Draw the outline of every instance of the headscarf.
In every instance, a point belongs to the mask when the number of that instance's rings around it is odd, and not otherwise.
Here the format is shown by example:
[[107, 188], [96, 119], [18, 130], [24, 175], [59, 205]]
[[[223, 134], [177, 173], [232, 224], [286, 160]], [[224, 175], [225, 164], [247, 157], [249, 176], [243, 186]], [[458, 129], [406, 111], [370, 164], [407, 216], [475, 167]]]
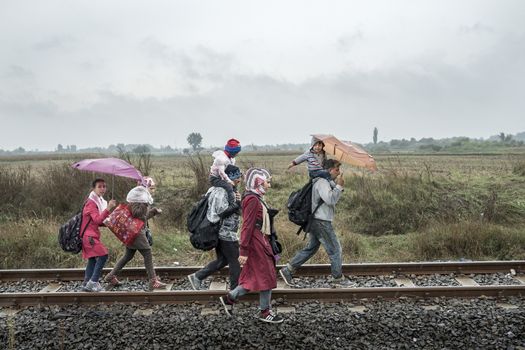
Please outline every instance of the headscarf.
[[155, 186], [156, 184], [152, 177], [146, 176], [145, 176], [142, 178], [141, 185], [147, 188], [148, 189]]
[[266, 191], [262, 185], [265, 181], [271, 180], [271, 176], [269, 172], [265, 169], [259, 168], [250, 168], [246, 173], [246, 190], [257, 194], [263, 197]]
[[131, 189], [127, 195], [126, 200], [129, 203], [146, 203], [150, 205], [153, 204], [153, 199], [151, 195], [147, 189], [143, 186], [137, 186], [132, 189]]
[[94, 191], [91, 191], [88, 197], [88, 199], [93, 201], [97, 206], [99, 211], [99, 214], [103, 212], [107, 207], [107, 202], [103, 197], [99, 197]]

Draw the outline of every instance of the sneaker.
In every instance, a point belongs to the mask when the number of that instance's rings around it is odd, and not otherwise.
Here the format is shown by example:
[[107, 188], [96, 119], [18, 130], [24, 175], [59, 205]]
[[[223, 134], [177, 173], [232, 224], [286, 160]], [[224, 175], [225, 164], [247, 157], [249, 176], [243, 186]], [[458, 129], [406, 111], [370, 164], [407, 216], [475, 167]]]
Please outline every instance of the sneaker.
[[261, 311], [261, 312], [258, 318], [258, 319], [264, 322], [271, 323], [282, 323], [284, 320], [281, 316], [276, 314], [271, 310], [270, 310]]
[[194, 274], [189, 275], [187, 276], [189, 281], [191, 285], [194, 290], [199, 290], [201, 289], [201, 285], [202, 281], [197, 278], [194, 272]]
[[89, 280], [86, 285], [83, 289], [84, 290], [88, 292], [100, 292], [104, 289], [99, 282], [96, 282]]
[[219, 299], [224, 308], [225, 311], [228, 316], [232, 316], [233, 314], [233, 309], [234, 301], [231, 300], [228, 295], [224, 296], [219, 297]]
[[355, 286], [355, 283], [346, 278], [343, 274], [341, 277], [337, 278], [332, 278], [331, 282], [337, 287], [340, 287], [347, 288]]
[[285, 283], [289, 286], [294, 286], [293, 279], [293, 277], [291, 273], [288, 269], [287, 267], [284, 267], [279, 270], [280, 277], [281, 276]]
[[167, 284], [161, 282], [158, 278], [159, 277], [156, 277], [150, 280], [150, 290], [160, 290], [165, 289], [167, 288]]
[[118, 278], [114, 275], [108, 279], [107, 275], [104, 281], [110, 285], [110, 286], [115, 287], [122, 285], [122, 283], [117, 279]]

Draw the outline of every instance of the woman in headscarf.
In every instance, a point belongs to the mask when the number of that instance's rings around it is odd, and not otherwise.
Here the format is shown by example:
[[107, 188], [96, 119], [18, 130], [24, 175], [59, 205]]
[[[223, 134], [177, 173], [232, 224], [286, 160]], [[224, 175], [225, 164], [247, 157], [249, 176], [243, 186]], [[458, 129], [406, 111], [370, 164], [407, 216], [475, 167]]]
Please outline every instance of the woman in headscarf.
[[101, 241], [99, 226], [103, 226], [103, 222], [109, 214], [109, 213], [116, 205], [116, 200], [110, 200], [109, 205], [103, 197], [106, 192], [106, 185], [104, 179], [96, 178], [92, 184], [92, 189], [82, 211], [82, 223], [81, 227], [82, 239], [82, 257], [88, 260], [85, 272], [84, 282], [82, 287], [83, 291], [98, 292], [104, 289], [99, 283], [100, 275], [108, 257], [108, 250]]
[[144, 263], [148, 276], [150, 289], [165, 289], [167, 285], [160, 281], [155, 272], [153, 264], [151, 246], [147, 237], [147, 230], [149, 230], [147, 221], [154, 216], [161, 213], [160, 209], [154, 207], [150, 208], [153, 203], [153, 199], [151, 193], [156, 189], [154, 180], [149, 177], [145, 177], [141, 184], [132, 189], [128, 194], [126, 200], [129, 203], [128, 206], [133, 217], [144, 221], [144, 226], [133, 242], [126, 246], [126, 250], [125, 254], [116, 264], [112, 271], [105, 277], [105, 281], [114, 287], [122, 284], [117, 278], [117, 275], [128, 262], [132, 260], [137, 250], [144, 257]]
[[251, 291], [259, 291], [260, 299], [260, 309], [259, 320], [271, 323], [283, 323], [283, 318], [271, 311], [271, 292], [276, 286], [275, 258], [269, 240], [271, 232], [270, 223], [267, 207], [263, 202], [265, 194], [270, 187], [271, 176], [267, 170], [258, 168], [250, 168], [246, 173], [246, 190], [242, 203], [242, 215], [243, 221], [240, 238], [240, 251], [239, 262], [242, 267], [238, 286], [224, 296], [220, 300], [227, 314], [232, 315], [234, 303], [242, 296]]

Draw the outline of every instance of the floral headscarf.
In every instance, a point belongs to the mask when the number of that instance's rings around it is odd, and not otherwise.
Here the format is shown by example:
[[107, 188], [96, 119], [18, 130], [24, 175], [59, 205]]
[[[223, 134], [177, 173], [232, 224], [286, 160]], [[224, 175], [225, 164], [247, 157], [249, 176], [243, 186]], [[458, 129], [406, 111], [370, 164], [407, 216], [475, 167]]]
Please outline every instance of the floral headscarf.
[[257, 194], [263, 196], [266, 191], [262, 185], [265, 181], [269, 181], [271, 178], [270, 172], [265, 169], [259, 168], [250, 168], [246, 173], [246, 190]]

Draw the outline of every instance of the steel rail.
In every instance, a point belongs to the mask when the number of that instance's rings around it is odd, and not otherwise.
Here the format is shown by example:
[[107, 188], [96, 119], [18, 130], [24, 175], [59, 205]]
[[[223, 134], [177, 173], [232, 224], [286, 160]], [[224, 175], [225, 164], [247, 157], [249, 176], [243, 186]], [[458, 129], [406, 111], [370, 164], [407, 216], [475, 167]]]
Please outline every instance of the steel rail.
[[[485, 273], [508, 272], [512, 269], [517, 273], [525, 273], [525, 261], [474, 261], [472, 262], [431, 262], [383, 263], [343, 264], [343, 271], [345, 275], [363, 276], [386, 275], [409, 275], [452, 274], [476, 274]], [[32, 269], [0, 270], [0, 281], [31, 280], [51, 280], [62, 281], [83, 280], [84, 269], [63, 269]], [[156, 267], [157, 274], [164, 278], [180, 278], [197, 271], [201, 267], [193, 266], [187, 267]], [[330, 274], [330, 264], [318, 264], [316, 265], [305, 265], [297, 271], [297, 276], [317, 276]], [[145, 270], [142, 266], [141, 268], [124, 268], [118, 277], [134, 279], [141, 279], [146, 275]], [[224, 268], [216, 275], [228, 276], [228, 269]], [[110, 272], [111, 268], [105, 268], [104, 273]]]
[[[459, 298], [496, 297], [525, 296], [525, 285], [513, 286], [472, 286], [450, 287], [407, 287], [351, 288], [329, 289], [324, 288], [316, 289], [273, 289], [272, 294], [273, 298], [281, 298], [289, 302], [300, 302], [310, 300], [325, 302], [337, 302], [361, 299], [372, 299], [422, 298], [450, 297]], [[218, 301], [218, 297], [224, 295], [226, 291], [214, 290], [204, 291], [176, 291], [154, 292], [110, 292], [88, 293], [84, 292], [48, 293], [0, 293], [0, 307], [18, 307], [40, 305], [101, 304], [110, 304], [114, 303], [129, 304], [133, 303], [144, 304], [168, 304], [207, 303], [211, 301]], [[243, 297], [243, 301], [251, 301], [259, 299], [256, 292]]]

